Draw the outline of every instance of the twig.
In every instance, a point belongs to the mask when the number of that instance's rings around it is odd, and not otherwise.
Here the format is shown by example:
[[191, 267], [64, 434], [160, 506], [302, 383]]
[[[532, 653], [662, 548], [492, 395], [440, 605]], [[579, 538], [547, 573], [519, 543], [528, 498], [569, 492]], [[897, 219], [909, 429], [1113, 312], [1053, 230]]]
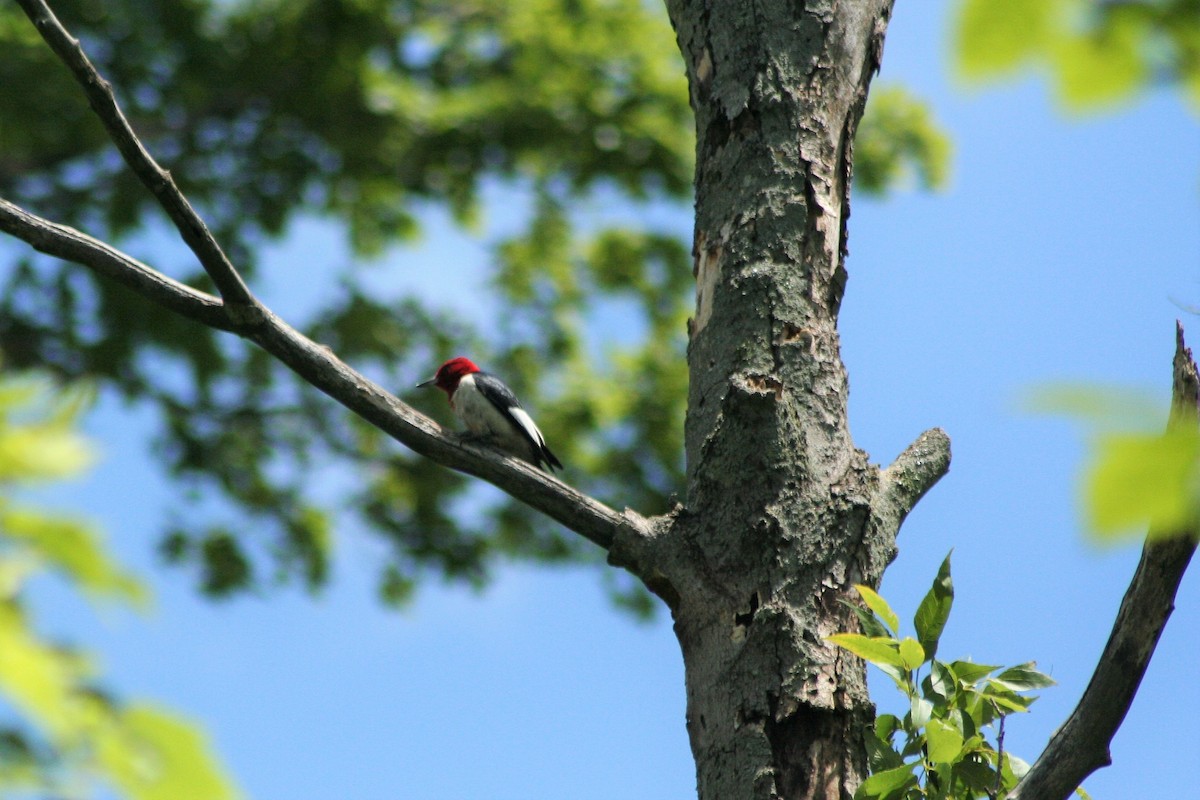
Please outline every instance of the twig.
[[120, 108], [109, 84], [97, 71], [75, 38], [68, 32], [43, 0], [16, 0], [48, 45], [70, 69], [86, 94], [90, 105], [101, 121], [127, 164], [159, 202], [207, 273], [239, 322], [252, 323], [257, 316], [258, 303], [203, 221], [177, 186], [169, 172], [158, 164], [139, 140]]
[[989, 792], [989, 796], [994, 799], [998, 797], [1002, 788], [1005, 729], [1006, 716], [1002, 715], [999, 720], [997, 740], [997, 767], [995, 783], [993, 790]]
[[[1134, 698], [1171, 611], [1178, 586], [1196, 548], [1198, 531], [1192, 529], [1172, 538], [1148, 542], [1120, 608], [1112, 632], [1086, 690], [1072, 714], [1051, 739], [1045, 750], [1009, 796], [1009, 800], [1051, 800], [1068, 797], [1090, 773], [1111, 763], [1109, 747]], [[1185, 345], [1182, 326], [1177, 323], [1177, 345], [1174, 361], [1173, 400], [1170, 425], [1195, 424], [1200, 396], [1200, 376], [1190, 350]]]

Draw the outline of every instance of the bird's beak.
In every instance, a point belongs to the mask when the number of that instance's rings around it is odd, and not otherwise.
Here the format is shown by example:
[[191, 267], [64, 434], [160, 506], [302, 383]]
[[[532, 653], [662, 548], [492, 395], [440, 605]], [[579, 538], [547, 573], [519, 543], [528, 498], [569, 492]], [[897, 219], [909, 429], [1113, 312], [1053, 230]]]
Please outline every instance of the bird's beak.
[[415, 388], [421, 388], [436, 384], [436, 375], [435, 377], [425, 381], [417, 384]]

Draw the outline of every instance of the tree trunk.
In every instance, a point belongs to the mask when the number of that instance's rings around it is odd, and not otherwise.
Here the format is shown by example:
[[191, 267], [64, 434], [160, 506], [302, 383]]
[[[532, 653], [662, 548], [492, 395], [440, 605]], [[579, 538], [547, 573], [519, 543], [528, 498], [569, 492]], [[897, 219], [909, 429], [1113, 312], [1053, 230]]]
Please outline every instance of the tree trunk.
[[856, 629], [855, 617], [840, 601], [857, 602], [853, 584], [877, 585], [894, 552], [895, 533], [905, 513], [948, 466], [948, 444], [940, 430], [924, 435], [893, 468], [881, 473], [852, 442], [847, 421], [847, 379], [838, 348], [837, 314], [845, 282], [843, 263], [853, 138], [880, 55], [892, 0], [760, 3], [731, 0], [668, 0], [668, 7], [686, 63], [697, 128], [695, 259], [698, 307], [689, 328], [690, 391], [686, 432], [688, 497], [640, 552], [613, 551], [613, 559], [630, 566], [670, 603], [686, 665], [689, 732], [701, 800], [756, 798], [850, 798], [868, 773], [862, 732], [875, 713], [866, 692], [864, 664], [824, 641], [832, 633]]

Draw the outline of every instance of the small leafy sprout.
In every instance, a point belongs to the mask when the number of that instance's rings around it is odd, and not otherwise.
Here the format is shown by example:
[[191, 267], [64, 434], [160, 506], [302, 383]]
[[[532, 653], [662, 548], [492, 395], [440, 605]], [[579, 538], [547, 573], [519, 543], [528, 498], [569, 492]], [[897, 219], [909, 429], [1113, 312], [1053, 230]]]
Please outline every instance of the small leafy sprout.
[[[954, 594], [948, 554], [914, 616], [915, 637], [899, 635], [899, 617], [879, 594], [865, 586], [855, 586], [865, 607], [847, 602], [858, 618], [862, 633], [839, 633], [827, 640], [870, 662], [892, 679], [907, 700], [908, 710], [902, 717], [880, 713], [867, 736], [870, 776], [856, 792], [855, 799], [904, 800], [966, 800], [1007, 795], [1029, 768], [1025, 762], [1003, 750], [1003, 721], [1008, 714], [1027, 711], [1036, 698], [1025, 693], [1053, 685], [1055, 681], [1037, 670], [1033, 662], [1005, 669], [999, 666], [976, 664], [968, 660], [942, 661], [934, 658], [951, 609]], [[996, 744], [987, 737], [998, 722]]]

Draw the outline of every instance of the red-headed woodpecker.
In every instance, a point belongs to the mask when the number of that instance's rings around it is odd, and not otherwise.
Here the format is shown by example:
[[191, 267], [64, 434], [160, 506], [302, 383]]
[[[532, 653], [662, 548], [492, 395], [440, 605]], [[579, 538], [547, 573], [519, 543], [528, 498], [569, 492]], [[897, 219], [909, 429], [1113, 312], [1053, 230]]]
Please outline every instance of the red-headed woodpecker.
[[457, 357], [443, 363], [433, 378], [417, 385], [421, 387], [433, 385], [446, 393], [451, 407], [473, 435], [487, 440], [509, 453], [538, 467], [544, 464], [549, 471], [563, 466], [546, 445], [543, 435], [528, 413], [524, 410], [512, 391], [498, 378], [482, 371], [467, 358]]

